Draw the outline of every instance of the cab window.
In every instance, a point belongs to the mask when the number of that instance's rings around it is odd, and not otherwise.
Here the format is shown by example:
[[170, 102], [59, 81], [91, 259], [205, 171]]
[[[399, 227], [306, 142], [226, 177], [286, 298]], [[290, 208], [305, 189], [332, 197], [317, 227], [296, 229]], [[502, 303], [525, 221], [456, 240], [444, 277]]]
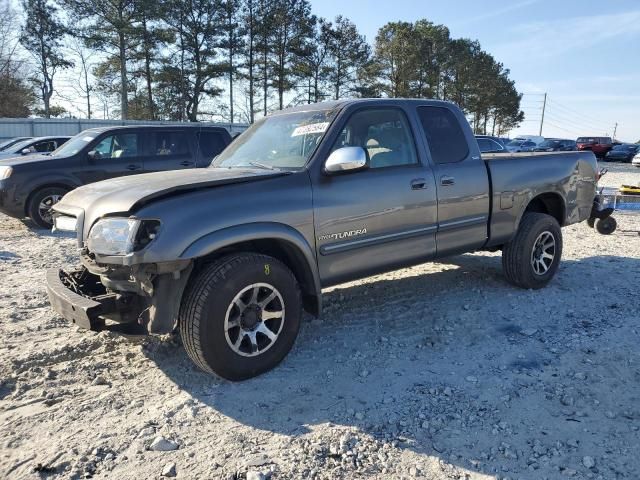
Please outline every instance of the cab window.
[[349, 146], [357, 146], [363, 148], [368, 154], [370, 168], [381, 168], [417, 164], [417, 156], [412, 133], [405, 115], [401, 110], [393, 108], [369, 109], [356, 112], [349, 119], [339, 136], [334, 146], [333, 150]]
[[418, 113], [432, 158], [434, 162], [440, 164], [462, 162], [469, 154], [468, 144], [463, 131], [456, 117], [449, 109], [442, 107], [418, 107]]

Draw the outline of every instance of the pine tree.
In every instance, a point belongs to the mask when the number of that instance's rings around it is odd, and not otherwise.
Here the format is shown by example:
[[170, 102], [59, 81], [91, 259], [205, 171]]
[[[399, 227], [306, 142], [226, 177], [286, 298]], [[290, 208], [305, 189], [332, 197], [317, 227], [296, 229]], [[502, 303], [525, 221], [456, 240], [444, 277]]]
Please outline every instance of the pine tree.
[[22, 45], [32, 56], [36, 63], [37, 76], [35, 76], [34, 81], [40, 91], [43, 108], [42, 113], [47, 118], [51, 118], [51, 109], [50, 102], [54, 92], [54, 78], [58, 70], [72, 67], [74, 63], [64, 58], [62, 47], [62, 40], [66, 30], [58, 18], [57, 9], [46, 0], [24, 0], [23, 7], [27, 16], [27, 20], [22, 30], [20, 41]]

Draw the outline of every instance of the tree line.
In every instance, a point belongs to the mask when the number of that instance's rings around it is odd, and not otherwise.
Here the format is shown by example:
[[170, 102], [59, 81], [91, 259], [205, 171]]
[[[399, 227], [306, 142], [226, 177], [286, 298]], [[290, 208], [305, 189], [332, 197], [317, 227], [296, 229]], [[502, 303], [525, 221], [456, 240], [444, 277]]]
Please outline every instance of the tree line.
[[82, 100], [84, 115], [91, 119], [99, 105], [106, 116], [128, 119], [195, 121], [207, 118], [237, 122], [252, 122], [271, 111], [296, 104], [351, 97], [399, 97], [434, 98], [452, 101], [464, 109], [476, 132], [502, 134], [521, 123], [520, 96], [509, 76], [509, 70], [482, 49], [478, 41], [452, 38], [447, 27], [426, 21], [388, 23], [382, 27], [371, 45], [352, 21], [340, 15], [331, 21], [314, 15], [309, 0], [23, 0], [24, 19], [11, 10], [9, 0], [0, 1], [0, 116], [63, 115], [65, 109], [51, 103], [55, 94], [64, 99], [63, 89], [57, 85], [62, 72], [74, 73], [73, 101]]

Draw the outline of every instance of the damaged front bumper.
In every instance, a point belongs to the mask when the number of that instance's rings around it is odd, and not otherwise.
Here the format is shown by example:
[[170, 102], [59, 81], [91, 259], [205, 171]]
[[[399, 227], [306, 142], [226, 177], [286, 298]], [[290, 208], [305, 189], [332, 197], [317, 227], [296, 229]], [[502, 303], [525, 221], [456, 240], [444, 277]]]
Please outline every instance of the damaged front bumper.
[[82, 328], [98, 331], [105, 329], [108, 319], [117, 323], [135, 323], [139, 315], [140, 303], [134, 294], [109, 292], [101, 283], [99, 277], [89, 272], [85, 267], [77, 271], [69, 272], [58, 269], [49, 269], [46, 275], [47, 289], [49, 300], [54, 310], [63, 317]]
[[83, 265], [80, 269], [69, 272], [57, 269], [48, 269], [46, 278], [49, 300], [55, 311], [68, 320], [82, 328], [98, 331], [107, 329], [114, 330], [123, 330], [125, 325], [133, 333], [152, 333], [157, 334], [170, 333], [175, 325], [182, 295], [193, 266], [191, 262], [174, 262], [133, 267], [98, 265], [93, 258], [85, 252], [81, 257]]

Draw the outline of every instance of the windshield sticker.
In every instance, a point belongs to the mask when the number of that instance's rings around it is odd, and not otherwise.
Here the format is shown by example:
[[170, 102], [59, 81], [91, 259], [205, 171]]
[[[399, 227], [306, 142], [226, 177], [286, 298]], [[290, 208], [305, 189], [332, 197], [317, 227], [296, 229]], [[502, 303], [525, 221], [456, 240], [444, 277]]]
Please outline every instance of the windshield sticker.
[[317, 123], [300, 126], [295, 129], [291, 135], [293, 137], [305, 135], [309, 134], [324, 133], [329, 126], [329, 122], [323, 122], [321, 123]]

